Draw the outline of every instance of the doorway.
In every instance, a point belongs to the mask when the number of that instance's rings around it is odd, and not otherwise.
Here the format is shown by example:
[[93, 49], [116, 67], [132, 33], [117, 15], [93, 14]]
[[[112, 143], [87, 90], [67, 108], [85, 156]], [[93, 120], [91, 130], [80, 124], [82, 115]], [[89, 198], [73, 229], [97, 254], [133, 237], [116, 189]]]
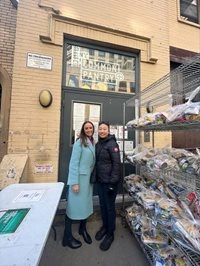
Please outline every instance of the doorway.
[[[95, 127], [95, 138], [97, 142], [98, 121], [102, 120], [109, 121], [110, 125], [119, 125], [123, 126], [123, 103], [129, 99], [130, 95], [127, 94], [96, 91], [79, 89], [75, 88], [64, 87], [62, 91], [62, 99], [61, 124], [60, 147], [59, 170], [59, 181], [65, 183], [65, 189], [64, 187], [63, 198], [66, 194], [66, 186], [68, 174], [68, 168], [72, 150], [73, 144], [77, 137], [79, 132], [80, 127], [85, 120], [90, 120], [94, 123]], [[129, 109], [126, 113], [126, 117], [127, 121], [131, 120], [134, 116], [134, 109]], [[94, 196], [96, 193], [96, 189], [94, 189]]]

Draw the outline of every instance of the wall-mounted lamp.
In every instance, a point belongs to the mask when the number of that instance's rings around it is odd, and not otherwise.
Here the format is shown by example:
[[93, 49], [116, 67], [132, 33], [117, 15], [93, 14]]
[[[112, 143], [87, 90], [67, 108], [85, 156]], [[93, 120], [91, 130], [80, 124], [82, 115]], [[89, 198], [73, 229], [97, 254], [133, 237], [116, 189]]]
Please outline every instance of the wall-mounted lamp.
[[42, 90], [39, 95], [39, 103], [40, 103], [42, 107], [46, 108], [50, 106], [52, 104], [53, 98], [51, 92], [48, 90]]

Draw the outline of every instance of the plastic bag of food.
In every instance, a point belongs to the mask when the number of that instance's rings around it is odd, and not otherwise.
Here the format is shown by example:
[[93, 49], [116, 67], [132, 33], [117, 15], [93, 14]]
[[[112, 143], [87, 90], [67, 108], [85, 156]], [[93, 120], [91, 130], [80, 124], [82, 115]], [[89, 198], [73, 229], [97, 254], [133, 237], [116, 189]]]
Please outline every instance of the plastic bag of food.
[[188, 114], [192, 115], [193, 114], [198, 115], [200, 111], [200, 101], [196, 102], [194, 102], [192, 101], [199, 97], [200, 91], [200, 86], [199, 86], [192, 92], [186, 103], [178, 105], [176, 105], [170, 108], [166, 113], [167, 121], [169, 122], [180, 121], [185, 121], [186, 119], [185, 115]]

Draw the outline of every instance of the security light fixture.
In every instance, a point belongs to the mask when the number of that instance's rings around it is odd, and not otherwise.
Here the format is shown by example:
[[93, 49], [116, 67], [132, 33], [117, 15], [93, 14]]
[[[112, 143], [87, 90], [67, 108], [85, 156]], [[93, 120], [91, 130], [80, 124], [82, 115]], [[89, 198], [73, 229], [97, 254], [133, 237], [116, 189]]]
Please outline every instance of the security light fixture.
[[41, 106], [45, 108], [49, 107], [52, 103], [53, 99], [51, 92], [48, 90], [42, 90], [39, 95], [39, 102]]

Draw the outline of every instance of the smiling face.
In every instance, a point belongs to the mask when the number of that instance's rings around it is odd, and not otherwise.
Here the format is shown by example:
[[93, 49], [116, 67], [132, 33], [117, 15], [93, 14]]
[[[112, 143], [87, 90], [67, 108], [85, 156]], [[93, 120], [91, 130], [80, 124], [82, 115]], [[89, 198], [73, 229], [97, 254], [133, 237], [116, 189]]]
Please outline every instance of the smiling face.
[[98, 132], [98, 134], [100, 138], [104, 138], [108, 137], [109, 133], [109, 129], [108, 125], [104, 124], [100, 124], [102, 125], [99, 125]]
[[84, 126], [84, 132], [87, 137], [92, 137], [94, 132], [93, 125], [92, 124], [88, 122], [88, 124], [87, 122]]

